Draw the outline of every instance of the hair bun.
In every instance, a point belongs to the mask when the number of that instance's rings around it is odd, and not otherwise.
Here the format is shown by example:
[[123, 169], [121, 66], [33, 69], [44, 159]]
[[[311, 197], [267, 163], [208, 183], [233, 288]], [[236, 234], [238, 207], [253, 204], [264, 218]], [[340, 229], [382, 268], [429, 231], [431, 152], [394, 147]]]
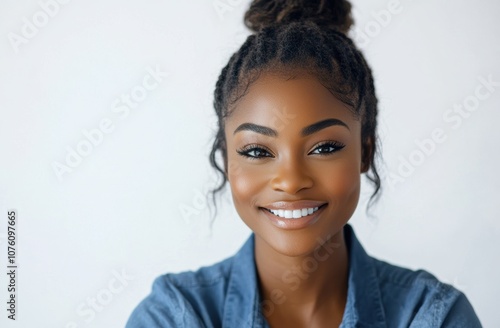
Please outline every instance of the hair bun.
[[265, 27], [277, 24], [285, 24], [297, 21], [311, 21], [323, 27], [335, 28], [346, 34], [354, 22], [351, 13], [351, 5], [349, 1], [345, 0], [253, 0], [249, 8], [246, 12], [244, 18], [245, 25], [254, 32], [258, 32]]

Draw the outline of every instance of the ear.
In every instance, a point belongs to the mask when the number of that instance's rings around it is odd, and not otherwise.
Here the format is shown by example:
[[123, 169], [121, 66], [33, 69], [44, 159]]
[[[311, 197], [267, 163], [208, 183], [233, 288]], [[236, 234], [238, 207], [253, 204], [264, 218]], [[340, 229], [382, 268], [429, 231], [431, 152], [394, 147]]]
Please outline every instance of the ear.
[[371, 137], [369, 137], [364, 145], [362, 145], [362, 153], [361, 164], [360, 173], [364, 173], [368, 171], [370, 167], [373, 151], [373, 142]]

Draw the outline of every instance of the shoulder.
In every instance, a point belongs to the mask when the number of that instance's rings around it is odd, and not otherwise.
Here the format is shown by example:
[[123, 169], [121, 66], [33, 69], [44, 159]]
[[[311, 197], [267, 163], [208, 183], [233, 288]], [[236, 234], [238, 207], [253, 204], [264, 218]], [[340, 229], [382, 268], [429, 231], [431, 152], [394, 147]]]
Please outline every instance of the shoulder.
[[438, 280], [434, 275], [424, 269], [414, 270], [394, 265], [385, 261], [373, 258], [379, 280], [379, 285], [382, 299], [386, 313], [387, 322], [399, 322], [414, 327], [481, 327], [479, 320], [471, 304], [463, 292], [451, 285]]
[[141, 301], [133, 311], [128, 320], [126, 328], [147, 327], [218, 327], [222, 313], [222, 308], [232, 265], [233, 256], [212, 265], [202, 267], [195, 271], [186, 271], [178, 273], [167, 273], [157, 277], [153, 282], [150, 294]]

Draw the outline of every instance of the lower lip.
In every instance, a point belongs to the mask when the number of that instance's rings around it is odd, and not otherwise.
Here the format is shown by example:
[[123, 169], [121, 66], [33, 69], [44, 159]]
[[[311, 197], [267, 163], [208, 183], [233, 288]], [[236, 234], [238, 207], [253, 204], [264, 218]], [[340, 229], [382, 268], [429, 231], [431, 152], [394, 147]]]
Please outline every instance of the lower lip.
[[319, 216], [327, 205], [325, 204], [315, 212], [309, 215], [300, 218], [294, 219], [286, 219], [275, 215], [267, 210], [268, 209], [260, 208], [260, 209], [270, 220], [274, 225], [282, 229], [290, 230], [301, 229], [313, 224], [319, 219]]

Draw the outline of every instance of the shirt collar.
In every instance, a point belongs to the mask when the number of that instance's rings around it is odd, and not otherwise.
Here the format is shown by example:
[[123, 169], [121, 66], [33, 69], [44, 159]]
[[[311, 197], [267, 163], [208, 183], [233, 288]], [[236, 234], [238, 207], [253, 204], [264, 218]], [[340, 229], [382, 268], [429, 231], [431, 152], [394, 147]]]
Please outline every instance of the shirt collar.
[[351, 225], [347, 224], [344, 227], [344, 236], [349, 253], [349, 266], [348, 293], [346, 306], [342, 322], [339, 328], [350, 327], [363, 327], [384, 328], [387, 326], [385, 318], [382, 300], [375, 266], [373, 258], [368, 255], [357, 238]]
[[[348, 250], [349, 264], [348, 293], [346, 306], [340, 328], [349, 327], [362, 327], [387, 328], [376, 271], [373, 259], [367, 254], [358, 240], [351, 225], [344, 224], [344, 236]], [[254, 254], [255, 236], [253, 232], [234, 257], [229, 281], [226, 301], [224, 306], [223, 327], [252, 327], [261, 328], [268, 327], [261, 310], [257, 276]]]
[[260, 294], [257, 281], [257, 274], [254, 255], [254, 244], [255, 236], [253, 232], [233, 258], [232, 264], [232, 268], [228, 284], [228, 288], [226, 300], [224, 305], [223, 320], [223, 328], [243, 327], [241, 328], [251, 327], [262, 328], [267, 326], [260, 307]]

